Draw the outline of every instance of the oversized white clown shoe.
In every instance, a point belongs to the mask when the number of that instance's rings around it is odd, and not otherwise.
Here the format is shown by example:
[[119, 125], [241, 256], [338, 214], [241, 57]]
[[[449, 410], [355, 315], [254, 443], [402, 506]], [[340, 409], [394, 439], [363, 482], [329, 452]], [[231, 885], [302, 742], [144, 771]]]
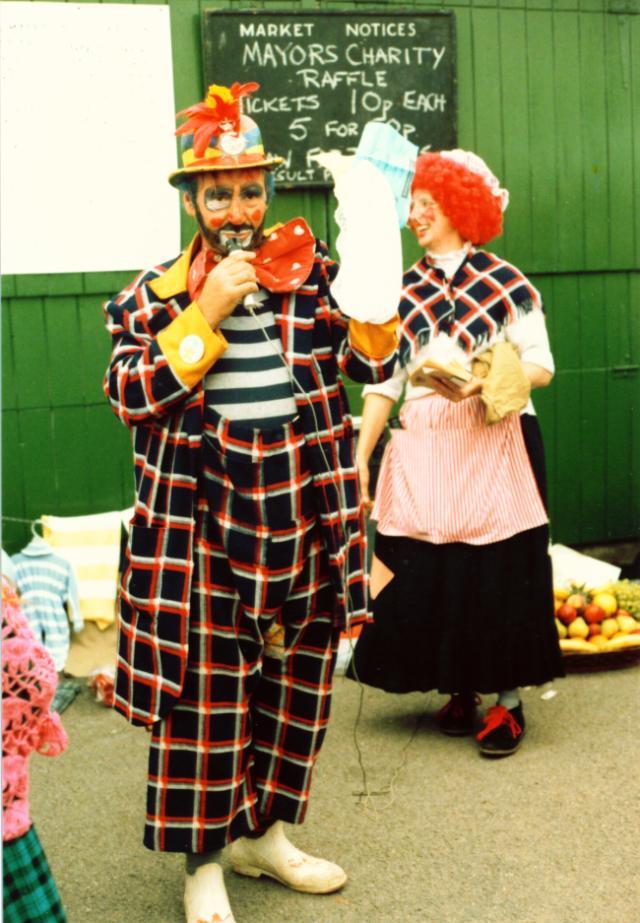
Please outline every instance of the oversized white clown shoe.
[[225, 886], [222, 867], [217, 863], [211, 862], [199, 866], [193, 874], [187, 873], [185, 886], [184, 903], [186, 923], [235, 923], [235, 919], [231, 910]]
[[230, 857], [231, 867], [236, 873], [256, 878], [265, 875], [294, 890], [309, 893], [324, 894], [339, 890], [347, 882], [347, 876], [343, 869], [331, 862], [308, 855], [295, 847], [286, 837], [283, 822], [277, 821], [259, 838], [241, 838], [233, 842], [230, 847]]

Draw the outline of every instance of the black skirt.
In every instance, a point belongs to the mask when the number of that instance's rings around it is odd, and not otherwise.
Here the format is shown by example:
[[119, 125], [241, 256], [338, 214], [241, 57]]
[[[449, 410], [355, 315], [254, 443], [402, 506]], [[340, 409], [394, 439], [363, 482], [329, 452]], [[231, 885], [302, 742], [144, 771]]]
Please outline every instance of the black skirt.
[[[526, 685], [538, 685], [565, 674], [553, 616], [553, 595], [548, 525], [519, 533], [506, 540], [485, 545], [473, 545], [460, 542], [440, 544], [376, 533], [375, 554], [395, 575], [372, 603], [374, 621], [364, 626], [346, 675], [390, 692], [437, 691], [448, 694], [467, 691], [491, 693]], [[545, 499], [544, 456], [536, 417], [522, 416], [523, 434], [541, 496]]]

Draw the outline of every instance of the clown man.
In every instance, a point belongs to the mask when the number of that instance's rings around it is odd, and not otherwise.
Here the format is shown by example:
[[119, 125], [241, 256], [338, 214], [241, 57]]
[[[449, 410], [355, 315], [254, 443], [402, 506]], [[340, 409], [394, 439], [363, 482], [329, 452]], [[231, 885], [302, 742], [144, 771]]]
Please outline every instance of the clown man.
[[212, 85], [205, 100], [182, 112], [182, 166], [168, 180], [181, 191], [186, 212], [195, 219], [199, 230], [183, 254], [141, 274], [104, 308], [114, 348], [104, 384], [112, 409], [133, 433], [136, 497], [119, 597], [119, 631], [115, 707], [131, 722], [151, 730], [144, 844], [150, 849], [186, 853], [185, 908], [187, 923], [233, 922], [218, 852], [229, 844], [232, 870], [256, 878], [266, 874], [291, 889], [326, 894], [342, 887], [347, 877], [339, 865], [304, 854], [288, 841], [283, 823], [302, 824], [307, 809], [312, 772], [327, 728], [335, 656], [341, 629], [366, 613], [364, 524], [354, 460], [352, 423], [341, 373], [358, 382], [378, 383], [391, 375], [396, 357], [396, 318], [378, 325], [345, 317], [328, 290], [339, 268], [302, 218], [265, 230], [265, 214], [275, 186], [270, 171], [283, 160], [265, 154], [257, 124], [241, 112], [241, 100], [259, 86], [235, 83], [231, 88]]

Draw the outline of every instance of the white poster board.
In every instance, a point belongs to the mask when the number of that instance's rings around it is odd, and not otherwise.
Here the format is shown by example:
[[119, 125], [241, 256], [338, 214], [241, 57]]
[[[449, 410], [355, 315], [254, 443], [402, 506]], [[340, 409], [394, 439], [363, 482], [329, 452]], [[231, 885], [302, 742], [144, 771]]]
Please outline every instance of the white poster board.
[[88, 272], [146, 268], [175, 256], [180, 250], [179, 197], [166, 180], [176, 165], [175, 122], [169, 7], [156, 5], [1, 2], [0, 7], [0, 189], [0, 267], [3, 274]]

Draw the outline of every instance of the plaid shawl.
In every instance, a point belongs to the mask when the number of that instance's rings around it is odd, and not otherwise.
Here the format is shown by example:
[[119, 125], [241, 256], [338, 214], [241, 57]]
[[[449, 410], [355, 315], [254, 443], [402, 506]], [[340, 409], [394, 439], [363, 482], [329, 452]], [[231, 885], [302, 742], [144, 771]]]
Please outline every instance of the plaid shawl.
[[491, 253], [471, 248], [461, 265], [450, 280], [425, 256], [405, 273], [403, 291], [399, 311], [401, 317], [399, 355], [400, 364], [404, 367], [436, 334], [446, 334], [468, 354], [476, 352], [480, 346], [488, 346], [501, 329], [535, 308], [543, 308], [539, 293], [518, 269]]

